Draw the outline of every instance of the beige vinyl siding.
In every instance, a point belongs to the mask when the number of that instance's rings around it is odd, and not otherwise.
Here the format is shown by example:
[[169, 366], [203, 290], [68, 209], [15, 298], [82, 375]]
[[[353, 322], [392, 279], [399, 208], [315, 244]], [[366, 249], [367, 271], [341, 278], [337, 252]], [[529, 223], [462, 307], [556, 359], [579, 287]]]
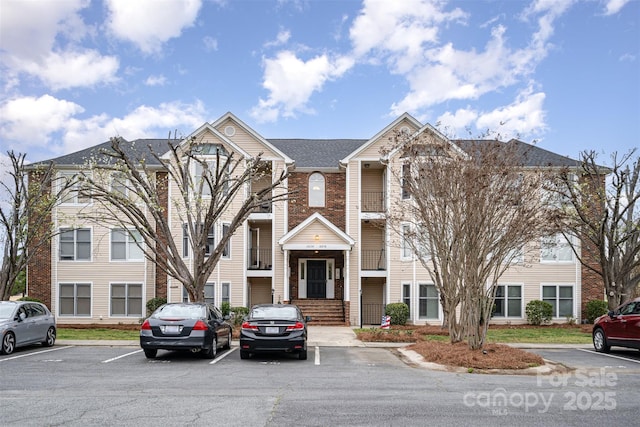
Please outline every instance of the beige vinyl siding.
[[[330, 229], [323, 224], [317, 221], [315, 221], [302, 230], [291, 239], [289, 243], [298, 244], [313, 242], [321, 245], [324, 244], [344, 244], [345, 242]], [[319, 238], [317, 241], [315, 238], [316, 234]]]
[[271, 284], [268, 278], [251, 278], [249, 286], [250, 286], [249, 304], [251, 306], [257, 304], [271, 303], [272, 299], [271, 292]]
[[[216, 128], [219, 132], [235, 144], [242, 148], [244, 151], [253, 156], [263, 152], [262, 157], [265, 159], [275, 159], [279, 157], [278, 155], [253, 136], [245, 131], [243, 127], [238, 124], [233, 120], [229, 118], [218, 125]], [[227, 136], [224, 129], [228, 126], [233, 126], [235, 130], [235, 134], [232, 136]]]

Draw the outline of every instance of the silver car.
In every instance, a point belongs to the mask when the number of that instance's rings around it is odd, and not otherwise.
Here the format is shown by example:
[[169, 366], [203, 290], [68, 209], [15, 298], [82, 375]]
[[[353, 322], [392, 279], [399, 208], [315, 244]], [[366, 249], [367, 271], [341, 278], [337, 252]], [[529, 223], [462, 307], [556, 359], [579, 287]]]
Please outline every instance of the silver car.
[[18, 347], [37, 343], [41, 343], [44, 346], [49, 347], [54, 345], [56, 337], [56, 328], [55, 317], [44, 304], [36, 302], [24, 301], [0, 301], [0, 354], [11, 354]]

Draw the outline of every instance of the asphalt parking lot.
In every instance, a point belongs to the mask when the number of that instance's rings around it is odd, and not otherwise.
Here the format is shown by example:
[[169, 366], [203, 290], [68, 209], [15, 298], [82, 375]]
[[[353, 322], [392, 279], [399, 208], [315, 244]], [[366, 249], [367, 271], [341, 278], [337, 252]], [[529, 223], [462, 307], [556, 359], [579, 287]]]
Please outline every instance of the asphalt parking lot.
[[36, 426], [47, 425], [126, 425], [144, 426], [209, 425], [213, 424], [255, 426], [400, 425], [407, 426], [443, 423], [461, 425], [589, 425], [619, 423], [633, 425], [637, 419], [640, 382], [640, 352], [611, 352], [613, 357], [592, 352], [588, 349], [532, 349], [546, 358], [576, 368], [568, 374], [539, 376], [466, 374], [427, 370], [404, 362], [395, 349], [352, 347], [312, 347], [306, 362], [289, 355], [267, 355], [241, 361], [237, 347], [221, 353], [213, 360], [202, 359], [197, 354], [160, 352], [155, 360], [146, 359], [138, 347], [78, 346], [57, 345], [52, 348], [32, 347], [17, 350], [14, 354], [0, 356], [0, 425]]

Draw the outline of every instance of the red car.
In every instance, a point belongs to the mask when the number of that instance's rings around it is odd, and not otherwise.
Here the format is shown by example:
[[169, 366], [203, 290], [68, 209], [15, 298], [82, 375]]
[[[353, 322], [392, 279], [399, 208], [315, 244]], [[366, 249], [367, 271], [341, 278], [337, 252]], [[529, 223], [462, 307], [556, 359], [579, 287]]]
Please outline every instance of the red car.
[[640, 297], [623, 304], [616, 309], [608, 312], [608, 314], [601, 316], [595, 320], [592, 334], [594, 347], [597, 352], [609, 353], [611, 346], [617, 346], [640, 349]]

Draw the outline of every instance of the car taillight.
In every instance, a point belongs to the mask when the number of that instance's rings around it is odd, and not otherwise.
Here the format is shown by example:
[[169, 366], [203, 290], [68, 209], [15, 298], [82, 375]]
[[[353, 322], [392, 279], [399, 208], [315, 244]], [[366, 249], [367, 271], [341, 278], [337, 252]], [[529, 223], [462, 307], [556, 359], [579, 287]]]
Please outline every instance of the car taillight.
[[295, 325], [288, 326], [286, 330], [289, 331], [303, 330], [304, 328], [304, 327], [303, 323], [299, 322], [296, 322]]
[[199, 320], [198, 320], [193, 327], [192, 330], [207, 330], [208, 328], [206, 324], [203, 321]]
[[241, 328], [247, 330], [258, 330], [258, 326], [257, 325], [253, 325], [248, 322], [243, 322]]
[[148, 320], [145, 320], [142, 325], [141, 328], [141, 330], [151, 330], [151, 328], [150, 324]]

